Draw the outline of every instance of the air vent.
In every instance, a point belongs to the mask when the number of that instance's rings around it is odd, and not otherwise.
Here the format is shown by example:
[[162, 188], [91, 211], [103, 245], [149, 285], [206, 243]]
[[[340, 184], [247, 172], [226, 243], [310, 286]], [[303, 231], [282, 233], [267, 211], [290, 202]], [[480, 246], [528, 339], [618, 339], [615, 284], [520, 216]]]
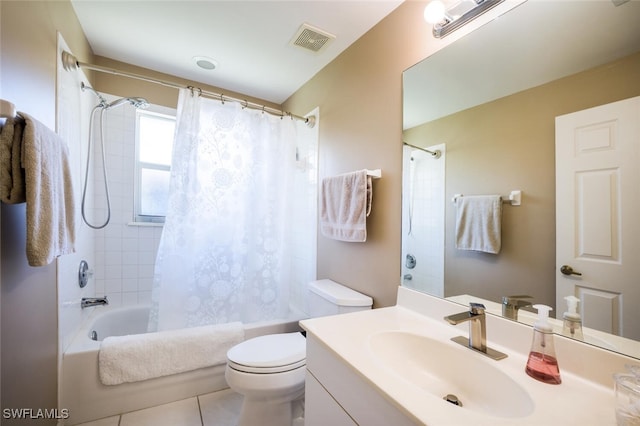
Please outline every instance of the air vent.
[[335, 37], [335, 36], [305, 23], [299, 29], [293, 38], [291, 42], [292, 45], [300, 47], [313, 52], [317, 53], [325, 49]]

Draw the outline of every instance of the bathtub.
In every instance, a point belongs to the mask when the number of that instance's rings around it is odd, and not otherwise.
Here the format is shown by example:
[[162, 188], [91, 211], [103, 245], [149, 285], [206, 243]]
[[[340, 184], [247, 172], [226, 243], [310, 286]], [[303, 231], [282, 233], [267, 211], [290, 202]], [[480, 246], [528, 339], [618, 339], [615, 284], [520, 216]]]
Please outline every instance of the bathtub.
[[[137, 305], [125, 307], [96, 307], [62, 356], [60, 392], [60, 406], [69, 410], [69, 418], [65, 420], [64, 425], [72, 425], [179, 400], [228, 388], [224, 376], [225, 364], [217, 365], [193, 371], [143, 381], [112, 386], [105, 386], [99, 381], [98, 366], [98, 354], [101, 339], [111, 336], [146, 333], [149, 310], [149, 305]], [[298, 322], [304, 316], [293, 312], [290, 317], [282, 320], [245, 324], [245, 339], [267, 334], [290, 332], [300, 330]]]

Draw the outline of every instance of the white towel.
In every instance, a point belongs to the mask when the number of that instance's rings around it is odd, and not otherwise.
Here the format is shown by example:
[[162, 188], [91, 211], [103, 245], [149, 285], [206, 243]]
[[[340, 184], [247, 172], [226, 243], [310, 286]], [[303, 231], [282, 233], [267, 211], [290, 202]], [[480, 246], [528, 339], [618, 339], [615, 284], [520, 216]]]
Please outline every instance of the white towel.
[[230, 323], [133, 335], [107, 337], [102, 341], [99, 353], [99, 374], [101, 382], [106, 385], [115, 385], [123, 383], [140, 381], [184, 372], [226, 363], [226, 353], [230, 348], [244, 340], [244, 328], [240, 322]]
[[499, 253], [501, 248], [501, 227], [502, 201], [500, 195], [491, 195], [489, 196], [461, 196], [456, 199], [456, 214], [455, 245], [457, 249], [480, 251], [495, 254]]
[[338, 240], [352, 242], [365, 242], [367, 237], [366, 218], [370, 213], [372, 198], [372, 181], [366, 170], [348, 173], [323, 179], [321, 189], [320, 226], [322, 234], [327, 237]]
[[49, 264], [58, 256], [75, 252], [75, 223], [74, 219], [75, 209], [71, 172], [68, 157], [68, 149], [66, 143], [55, 133], [46, 126], [28, 115], [20, 111], [19, 115], [26, 119], [23, 137], [23, 167], [25, 171], [27, 230], [27, 242], [26, 246], [28, 263], [32, 266], [43, 266]]
[[0, 132], [0, 201], [9, 204], [14, 204], [26, 202], [24, 169], [22, 167], [22, 144], [24, 125], [24, 120], [20, 117], [8, 117]]

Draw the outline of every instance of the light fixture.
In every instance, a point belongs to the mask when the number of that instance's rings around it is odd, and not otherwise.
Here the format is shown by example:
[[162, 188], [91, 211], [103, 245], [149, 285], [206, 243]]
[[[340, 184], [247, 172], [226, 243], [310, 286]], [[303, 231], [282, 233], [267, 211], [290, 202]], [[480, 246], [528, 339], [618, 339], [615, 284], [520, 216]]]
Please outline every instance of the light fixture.
[[426, 21], [434, 24], [433, 29], [433, 35], [437, 38], [441, 38], [460, 28], [472, 20], [504, 1], [505, 0], [461, 0], [448, 8], [445, 7], [441, 0], [433, 0], [425, 7], [424, 16]]
[[445, 19], [446, 15], [445, 16], [446, 10], [444, 3], [440, 0], [432, 0], [426, 5], [424, 12], [424, 18], [427, 23], [434, 24], [441, 22]]
[[218, 65], [216, 61], [211, 58], [204, 56], [195, 56], [192, 58], [196, 65], [201, 68], [207, 70], [214, 70]]

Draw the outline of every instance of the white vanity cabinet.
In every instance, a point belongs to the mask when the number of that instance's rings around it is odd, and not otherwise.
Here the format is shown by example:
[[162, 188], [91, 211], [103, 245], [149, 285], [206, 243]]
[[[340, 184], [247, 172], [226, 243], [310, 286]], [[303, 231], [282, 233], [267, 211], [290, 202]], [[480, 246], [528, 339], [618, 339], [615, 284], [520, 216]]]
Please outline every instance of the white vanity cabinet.
[[353, 426], [357, 425], [338, 403], [307, 369], [305, 384], [305, 426], [324, 426], [328, 425], [335, 426]]
[[378, 426], [400, 426], [422, 424], [410, 419], [407, 414], [377, 391], [372, 384], [350, 367], [333, 352], [315, 338], [311, 333], [307, 333], [307, 376], [305, 388], [305, 426], [351, 426], [355, 425]]

